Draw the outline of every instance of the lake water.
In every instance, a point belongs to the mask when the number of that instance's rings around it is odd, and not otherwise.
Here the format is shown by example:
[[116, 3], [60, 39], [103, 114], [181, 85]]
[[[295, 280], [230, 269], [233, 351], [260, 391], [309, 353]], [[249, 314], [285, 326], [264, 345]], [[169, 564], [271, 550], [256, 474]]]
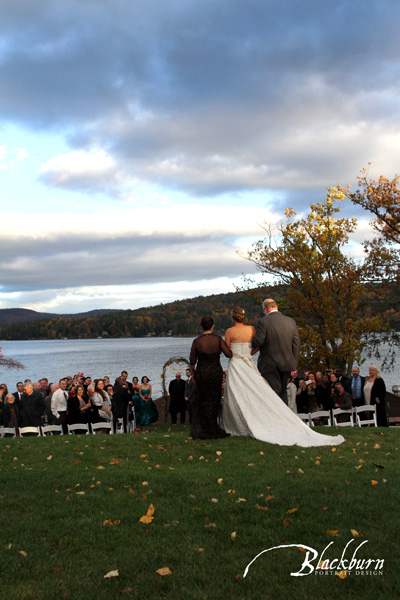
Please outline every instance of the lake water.
[[[0, 383], [5, 382], [11, 392], [15, 391], [16, 382], [28, 378], [34, 381], [46, 376], [50, 382], [57, 382], [61, 377], [81, 372], [94, 378], [109, 376], [112, 383], [122, 370], [128, 371], [130, 382], [135, 375], [140, 378], [147, 374], [153, 386], [153, 398], [159, 397], [162, 391], [161, 376], [164, 364], [171, 358], [177, 356], [188, 359], [193, 338], [132, 338], [76, 340], [0, 341], [3, 353], [6, 357], [16, 359], [26, 366], [24, 370], [4, 370], [0, 372]], [[383, 374], [388, 392], [392, 390], [392, 385], [400, 384], [399, 370], [396, 364], [395, 370]], [[228, 360], [221, 354], [221, 365], [227, 369]], [[361, 373], [367, 375], [369, 360], [361, 368]], [[175, 375], [172, 366], [167, 372], [167, 380]], [[176, 365], [175, 369], [183, 370]]]
[[[134, 376], [140, 377], [147, 375], [152, 382], [154, 399], [162, 394], [161, 379], [164, 364], [171, 358], [177, 356], [189, 359], [193, 338], [167, 338], [129, 338], [113, 339], [4, 341], [0, 342], [4, 356], [18, 360], [25, 366], [25, 370], [3, 370], [0, 374], [0, 383], [5, 382], [11, 392], [15, 391], [16, 382], [28, 378], [34, 381], [46, 376], [50, 382], [57, 382], [61, 377], [82, 372], [94, 379], [108, 375], [112, 383], [120, 375], [122, 370], [128, 371], [129, 381]], [[176, 369], [182, 370], [177, 364], [174, 371], [173, 365], [167, 372], [167, 376], [174, 377]], [[221, 363], [225, 369], [229, 361], [222, 355]]]

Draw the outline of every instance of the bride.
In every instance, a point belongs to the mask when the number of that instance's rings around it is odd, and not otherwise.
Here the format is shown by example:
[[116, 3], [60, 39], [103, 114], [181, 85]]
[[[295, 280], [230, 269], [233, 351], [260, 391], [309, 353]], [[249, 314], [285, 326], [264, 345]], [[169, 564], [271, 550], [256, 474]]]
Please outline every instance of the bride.
[[245, 317], [245, 311], [239, 307], [235, 307], [231, 314], [234, 325], [225, 332], [225, 343], [231, 348], [233, 356], [230, 360], [226, 381], [222, 414], [222, 426], [225, 431], [233, 435], [253, 437], [262, 441], [286, 446], [297, 445], [304, 447], [341, 444], [345, 439], [341, 436], [330, 436], [321, 434], [306, 425], [281, 399], [273, 390], [257, 369], [251, 357], [258, 349], [252, 350], [251, 341], [255, 334], [255, 327], [244, 325]]

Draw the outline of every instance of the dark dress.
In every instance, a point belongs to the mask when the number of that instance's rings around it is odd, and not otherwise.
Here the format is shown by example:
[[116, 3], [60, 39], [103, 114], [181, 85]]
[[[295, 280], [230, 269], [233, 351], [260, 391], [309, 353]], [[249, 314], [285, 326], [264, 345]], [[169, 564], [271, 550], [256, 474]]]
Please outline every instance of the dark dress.
[[222, 351], [228, 358], [232, 358], [232, 353], [228, 346], [220, 336], [211, 333], [201, 335], [193, 341], [190, 357], [191, 366], [196, 364], [195, 375], [195, 399], [196, 413], [193, 419], [191, 430], [191, 438], [211, 439], [224, 437], [228, 435], [217, 423], [218, 412], [220, 407], [222, 386], [223, 371], [220, 362], [220, 355]]

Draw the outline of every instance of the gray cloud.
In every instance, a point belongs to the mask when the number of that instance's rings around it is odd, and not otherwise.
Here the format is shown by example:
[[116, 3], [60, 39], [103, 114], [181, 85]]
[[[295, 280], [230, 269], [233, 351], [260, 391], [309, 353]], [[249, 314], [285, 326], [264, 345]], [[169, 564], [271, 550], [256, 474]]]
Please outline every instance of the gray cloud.
[[[296, 0], [239, 2], [158, 2], [151, 0], [133, 3], [127, 0], [80, 2], [72, 0], [27, 0], [2, 6], [0, 78], [0, 112], [3, 118], [33, 128], [40, 127], [64, 131], [72, 148], [88, 150], [100, 145], [114, 157], [124, 178], [134, 177], [202, 195], [245, 189], [317, 188], [341, 176], [348, 182], [368, 161], [392, 154], [386, 138], [387, 128], [398, 122], [400, 106], [393, 82], [398, 80], [400, 44], [397, 28], [400, 6], [395, 0], [341, 2], [333, 1], [300, 3]], [[116, 191], [115, 173], [109, 171], [100, 182], [93, 177], [42, 178], [45, 184], [71, 189]]]
[[0, 289], [2, 293], [51, 289], [76, 288], [83, 286], [102, 286], [144, 284], [179, 281], [191, 281], [221, 277], [239, 277], [243, 271], [254, 271], [252, 265], [240, 260], [226, 239], [218, 238], [194, 236], [189, 239], [180, 234], [169, 235], [108, 237], [103, 235], [93, 236], [78, 235], [69, 233], [55, 236], [51, 239], [19, 238], [0, 240]]

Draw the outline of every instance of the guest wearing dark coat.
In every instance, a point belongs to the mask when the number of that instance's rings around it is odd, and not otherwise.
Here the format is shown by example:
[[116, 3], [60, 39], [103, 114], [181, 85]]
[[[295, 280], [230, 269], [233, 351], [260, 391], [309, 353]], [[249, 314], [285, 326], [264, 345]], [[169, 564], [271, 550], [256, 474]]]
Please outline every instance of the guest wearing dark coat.
[[11, 428], [15, 428], [17, 432], [21, 422], [20, 413], [18, 405], [13, 394], [8, 394], [5, 399], [5, 402], [3, 412], [3, 421], [4, 427]]
[[31, 426], [36, 427], [41, 426], [44, 422], [44, 417], [42, 420], [45, 410], [45, 401], [42, 395], [38, 392], [33, 391], [32, 383], [28, 383], [24, 385], [24, 393], [22, 397], [22, 427]]
[[[114, 426], [116, 425], [118, 418], [123, 418], [124, 427], [124, 431], [127, 431], [129, 408], [132, 404], [132, 398], [128, 388], [127, 384], [124, 380], [119, 377], [116, 380], [113, 390], [113, 394], [111, 397], [113, 418], [114, 420]], [[111, 389], [106, 391], [111, 392]], [[111, 385], [106, 387], [112, 387]]]
[[178, 372], [175, 377], [175, 380], [172, 380], [169, 385], [169, 390], [170, 400], [169, 411], [171, 414], [171, 420], [172, 424], [176, 424], [177, 420], [177, 414], [180, 413], [180, 422], [185, 424], [185, 413], [186, 409], [185, 392], [185, 382], [181, 378], [181, 374]]

